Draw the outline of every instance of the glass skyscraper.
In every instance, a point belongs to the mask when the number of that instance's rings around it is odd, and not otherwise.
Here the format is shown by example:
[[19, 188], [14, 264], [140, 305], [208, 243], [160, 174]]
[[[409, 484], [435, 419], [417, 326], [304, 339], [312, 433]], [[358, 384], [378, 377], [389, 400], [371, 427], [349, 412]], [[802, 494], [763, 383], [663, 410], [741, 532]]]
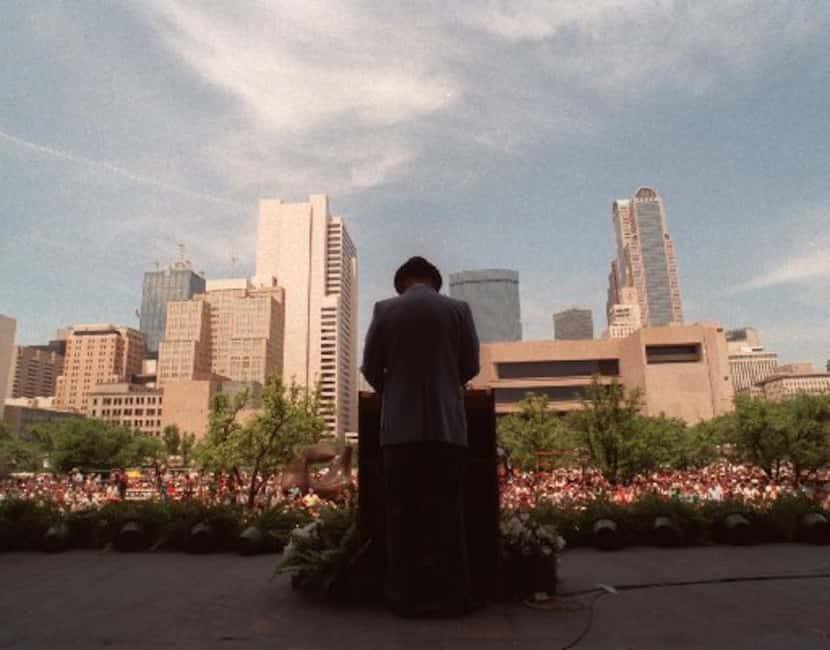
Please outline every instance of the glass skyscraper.
[[154, 355], [158, 353], [159, 343], [164, 334], [166, 321], [167, 302], [189, 300], [193, 295], [205, 292], [205, 279], [193, 271], [186, 262], [177, 262], [168, 268], [155, 271], [148, 271], [144, 275], [140, 321], [140, 330], [144, 335], [147, 354]]
[[643, 326], [658, 326], [682, 322], [682, 311], [676, 258], [672, 240], [666, 228], [664, 206], [661, 198], [653, 188], [640, 187], [631, 200], [623, 199], [614, 202], [613, 214], [617, 243], [617, 258], [612, 261], [609, 283], [608, 309], [610, 314], [614, 306], [625, 302], [621, 295], [624, 289], [635, 289]]
[[498, 269], [464, 271], [450, 275], [450, 296], [465, 301], [470, 305], [480, 342], [517, 341], [521, 340], [522, 334], [519, 295], [519, 279], [517, 271]]

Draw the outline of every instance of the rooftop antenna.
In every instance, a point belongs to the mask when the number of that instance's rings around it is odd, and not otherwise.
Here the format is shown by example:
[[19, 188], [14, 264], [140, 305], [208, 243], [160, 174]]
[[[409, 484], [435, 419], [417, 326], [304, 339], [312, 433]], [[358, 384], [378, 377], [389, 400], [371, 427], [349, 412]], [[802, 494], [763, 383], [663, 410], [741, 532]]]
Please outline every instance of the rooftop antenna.
[[173, 266], [178, 269], [190, 268], [191, 262], [186, 257], [186, 248], [184, 243], [178, 242], [177, 247], [178, 251], [176, 260]]

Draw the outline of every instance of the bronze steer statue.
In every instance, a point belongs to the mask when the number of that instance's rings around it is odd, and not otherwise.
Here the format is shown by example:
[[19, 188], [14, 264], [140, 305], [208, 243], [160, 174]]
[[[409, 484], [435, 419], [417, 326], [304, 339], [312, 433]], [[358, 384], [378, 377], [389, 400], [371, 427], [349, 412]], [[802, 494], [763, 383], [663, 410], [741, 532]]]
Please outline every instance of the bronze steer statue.
[[[304, 496], [310, 489], [323, 499], [335, 499], [343, 495], [346, 490], [352, 486], [351, 471], [352, 447], [347, 445], [341, 454], [337, 454], [335, 446], [329, 442], [320, 442], [305, 448], [297, 459], [288, 464], [283, 473], [280, 486], [285, 493], [296, 487]], [[317, 478], [311, 477], [310, 472], [311, 465], [328, 462], [328, 471], [324, 476]]]

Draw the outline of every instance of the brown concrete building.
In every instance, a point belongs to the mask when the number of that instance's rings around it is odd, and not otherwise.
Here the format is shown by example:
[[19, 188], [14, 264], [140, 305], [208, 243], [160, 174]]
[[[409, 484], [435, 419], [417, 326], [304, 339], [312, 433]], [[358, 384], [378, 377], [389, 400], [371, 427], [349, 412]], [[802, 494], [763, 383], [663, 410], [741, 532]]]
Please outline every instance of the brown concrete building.
[[235, 381], [264, 383], [268, 375], [283, 373], [284, 290], [277, 286], [253, 288], [247, 280], [208, 282], [208, 290], [190, 300], [168, 303], [165, 335], [159, 348], [158, 383], [162, 387], [174, 381], [208, 380], [215, 375]]
[[97, 385], [87, 395], [88, 412], [89, 416], [120, 424], [130, 429], [152, 436], [159, 436], [162, 430], [163, 395], [161, 390], [125, 382]]
[[135, 329], [107, 324], [92, 324], [74, 326], [67, 339], [64, 372], [57, 380], [55, 402], [57, 408], [70, 409], [83, 414], [89, 414], [88, 394], [100, 384], [129, 383], [134, 375], [141, 374], [144, 350], [143, 335]]
[[596, 375], [602, 383], [620, 382], [629, 390], [640, 389], [644, 413], [651, 415], [663, 414], [693, 423], [725, 413], [732, 409], [733, 390], [730, 380], [725, 338], [722, 328], [708, 324], [642, 328], [625, 338], [582, 341], [536, 341], [484, 344], [481, 348], [481, 373], [473, 381], [474, 387], [494, 388], [497, 413], [502, 414], [516, 411], [520, 400], [531, 392], [548, 396], [555, 411], [562, 413], [581, 408], [586, 389]]
[[225, 380], [216, 377], [207, 380], [175, 381], [167, 383], [164, 388], [164, 409], [161, 420], [161, 430], [171, 425], [176, 425], [183, 432], [193, 433], [198, 441], [207, 434], [211, 400], [219, 393], [225, 393], [231, 397], [245, 389], [249, 389], [252, 399], [251, 408], [246, 409], [238, 415], [241, 420], [256, 412], [261, 391], [261, 385]]
[[[19, 398], [51, 397], [55, 395], [57, 379], [63, 372], [64, 364], [64, 356], [59, 352], [57, 347], [52, 345], [43, 346], [16, 346], [10, 377], [11, 390], [9, 396], [14, 399]], [[61, 342], [63, 348], [65, 351], [65, 342]]]

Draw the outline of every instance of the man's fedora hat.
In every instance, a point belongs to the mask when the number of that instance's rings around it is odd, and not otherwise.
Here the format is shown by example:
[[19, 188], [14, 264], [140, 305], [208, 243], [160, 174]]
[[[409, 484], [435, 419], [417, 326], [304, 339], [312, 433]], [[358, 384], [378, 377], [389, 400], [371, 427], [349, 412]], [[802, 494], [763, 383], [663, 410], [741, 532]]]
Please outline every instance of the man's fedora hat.
[[394, 278], [394, 285], [398, 294], [404, 293], [404, 285], [407, 279], [413, 277], [421, 279], [425, 279], [429, 278], [433, 287], [436, 291], [440, 291], [443, 283], [440, 271], [433, 265], [424, 258], [416, 256], [409, 259], [396, 271]]

